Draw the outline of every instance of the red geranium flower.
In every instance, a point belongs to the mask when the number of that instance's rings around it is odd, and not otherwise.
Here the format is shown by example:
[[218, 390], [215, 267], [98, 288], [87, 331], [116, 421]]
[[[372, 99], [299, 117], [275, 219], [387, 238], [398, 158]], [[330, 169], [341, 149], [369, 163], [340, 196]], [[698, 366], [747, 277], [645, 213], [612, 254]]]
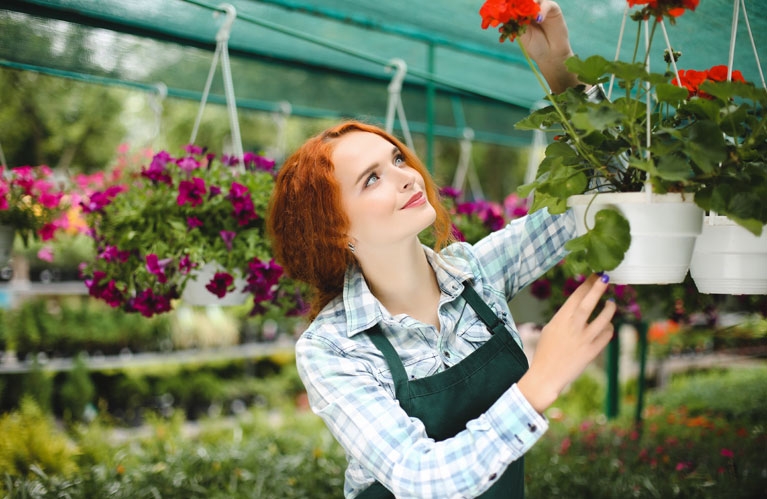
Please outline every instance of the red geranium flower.
[[482, 18], [482, 29], [499, 26], [500, 40], [502, 43], [507, 37], [510, 41], [514, 41], [516, 37], [523, 33], [527, 26], [537, 19], [540, 11], [540, 5], [533, 0], [487, 0], [480, 9], [479, 13]]
[[[722, 82], [727, 80], [727, 66], [723, 65], [717, 65], [705, 71], [687, 70], [679, 70], [679, 78], [675, 77], [672, 79], [672, 83], [677, 86], [685, 87], [688, 91], [688, 99], [697, 96], [703, 98], [711, 99], [711, 96], [700, 90], [700, 86], [704, 81]], [[746, 81], [741, 72], [737, 70], [733, 70], [731, 76], [731, 81], [745, 83]]]
[[628, 6], [633, 7], [639, 5], [645, 5], [637, 14], [641, 19], [648, 19], [653, 16], [660, 22], [664, 16], [667, 16], [672, 24], [675, 22], [675, 18], [680, 16], [687, 10], [694, 11], [700, 0], [627, 0]]

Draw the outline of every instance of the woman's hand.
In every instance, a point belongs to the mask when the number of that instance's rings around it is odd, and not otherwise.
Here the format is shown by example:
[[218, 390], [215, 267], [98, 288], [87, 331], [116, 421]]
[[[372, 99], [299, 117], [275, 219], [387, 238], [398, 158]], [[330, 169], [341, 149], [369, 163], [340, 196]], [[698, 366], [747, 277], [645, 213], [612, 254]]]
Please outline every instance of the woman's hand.
[[578, 377], [585, 368], [604, 348], [609, 342], [613, 333], [613, 326], [611, 321], [616, 309], [615, 303], [609, 300], [600, 313], [590, 322], [588, 322], [607, 286], [608, 279], [606, 274], [601, 277], [593, 275], [580, 285], [543, 329], [528, 372], [518, 382], [519, 389], [537, 411], [542, 412], [552, 404], [567, 385]]
[[525, 33], [520, 36], [518, 41], [523, 44], [528, 53], [538, 66], [553, 92], [558, 93], [579, 84], [575, 75], [567, 71], [564, 61], [574, 54], [569, 41], [568, 29], [560, 7], [556, 2], [548, 0], [537, 0], [541, 8], [540, 14], [541, 22], [528, 25]]

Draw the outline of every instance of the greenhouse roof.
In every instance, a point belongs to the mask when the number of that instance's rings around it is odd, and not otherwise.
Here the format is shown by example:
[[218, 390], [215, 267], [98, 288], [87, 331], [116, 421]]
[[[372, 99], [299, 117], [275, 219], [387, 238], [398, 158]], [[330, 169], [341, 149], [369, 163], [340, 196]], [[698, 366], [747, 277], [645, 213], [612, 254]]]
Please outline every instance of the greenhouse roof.
[[[279, 110], [289, 103], [292, 114], [308, 116], [383, 117], [387, 103], [387, 87], [392, 77], [391, 61], [399, 57], [408, 67], [402, 96], [411, 130], [460, 137], [465, 127], [471, 127], [477, 140], [501, 143], [521, 143], [530, 137], [512, 127], [544, 94], [516, 44], [498, 42], [497, 31], [480, 29], [479, 0], [230, 0], [237, 13], [229, 42], [237, 105], [248, 109]], [[199, 0], [5, 0], [0, 16], [0, 65], [152, 89], [161, 82], [172, 96], [199, 99], [210, 67], [217, 32], [224, 19], [220, 3]], [[683, 52], [679, 67], [701, 69], [728, 62], [733, 5], [731, 0], [702, 0], [696, 11], [686, 13], [666, 29], [673, 48]], [[614, 58], [626, 2], [622, 0], [583, 1], [559, 0], [569, 24], [572, 43], [576, 53]], [[752, 46], [764, 53], [767, 46], [767, 4], [762, 0], [744, 0], [738, 20], [734, 67], [759, 85], [760, 75]], [[622, 60], [630, 59], [637, 33], [634, 22], [629, 21], [622, 46]], [[653, 70], [666, 69], [662, 60], [663, 36], [654, 41]], [[211, 100], [223, 102], [223, 85], [216, 78]]]

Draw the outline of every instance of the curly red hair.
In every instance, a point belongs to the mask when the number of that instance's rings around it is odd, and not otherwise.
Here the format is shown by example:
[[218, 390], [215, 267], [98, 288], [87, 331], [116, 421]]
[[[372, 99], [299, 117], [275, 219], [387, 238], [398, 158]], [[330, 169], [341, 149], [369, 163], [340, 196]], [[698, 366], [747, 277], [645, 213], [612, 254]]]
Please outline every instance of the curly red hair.
[[314, 318], [327, 303], [341, 292], [346, 268], [355, 261], [347, 246], [349, 221], [342, 205], [339, 186], [334, 175], [334, 166], [331, 159], [336, 140], [348, 133], [358, 131], [377, 134], [399, 148], [407, 164], [419, 172], [424, 180], [427, 198], [436, 211], [436, 219], [431, 228], [434, 232], [435, 250], [443, 249], [452, 241], [452, 226], [449, 214], [440, 201], [439, 189], [428, 171], [414, 153], [395, 137], [378, 127], [358, 121], [348, 121], [330, 128], [308, 140], [288, 158], [278, 172], [268, 211], [267, 228], [275, 258], [284, 268], [287, 275], [310, 285], [313, 292], [311, 304], [310, 319]]

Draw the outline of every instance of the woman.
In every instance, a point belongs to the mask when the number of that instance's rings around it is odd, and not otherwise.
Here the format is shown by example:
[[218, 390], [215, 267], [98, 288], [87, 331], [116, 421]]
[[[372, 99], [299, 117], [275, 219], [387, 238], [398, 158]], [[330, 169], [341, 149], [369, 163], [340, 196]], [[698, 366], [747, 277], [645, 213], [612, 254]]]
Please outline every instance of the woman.
[[[276, 256], [291, 276], [309, 283], [315, 291], [310, 324], [296, 344], [297, 365], [314, 411], [320, 415], [348, 455], [344, 492], [346, 498], [401, 497], [438, 498], [461, 497], [523, 497], [523, 455], [548, 428], [542, 413], [609, 342], [615, 304], [608, 302], [598, 314], [592, 314], [607, 286], [608, 276], [590, 276], [545, 326], [529, 369], [507, 303], [512, 296], [564, 257], [564, 243], [575, 235], [572, 214], [551, 216], [544, 210], [515, 221], [474, 245], [450, 242], [450, 217], [439, 202], [438, 189], [420, 161], [397, 139], [373, 126], [350, 121], [332, 128], [308, 141], [285, 162], [278, 175], [270, 209], [269, 227]], [[554, 92], [578, 84], [561, 63], [571, 54], [566, 27], [557, 4], [541, 1], [543, 19], [522, 37]], [[421, 245], [417, 235], [428, 227], [434, 231], [437, 252]]]

